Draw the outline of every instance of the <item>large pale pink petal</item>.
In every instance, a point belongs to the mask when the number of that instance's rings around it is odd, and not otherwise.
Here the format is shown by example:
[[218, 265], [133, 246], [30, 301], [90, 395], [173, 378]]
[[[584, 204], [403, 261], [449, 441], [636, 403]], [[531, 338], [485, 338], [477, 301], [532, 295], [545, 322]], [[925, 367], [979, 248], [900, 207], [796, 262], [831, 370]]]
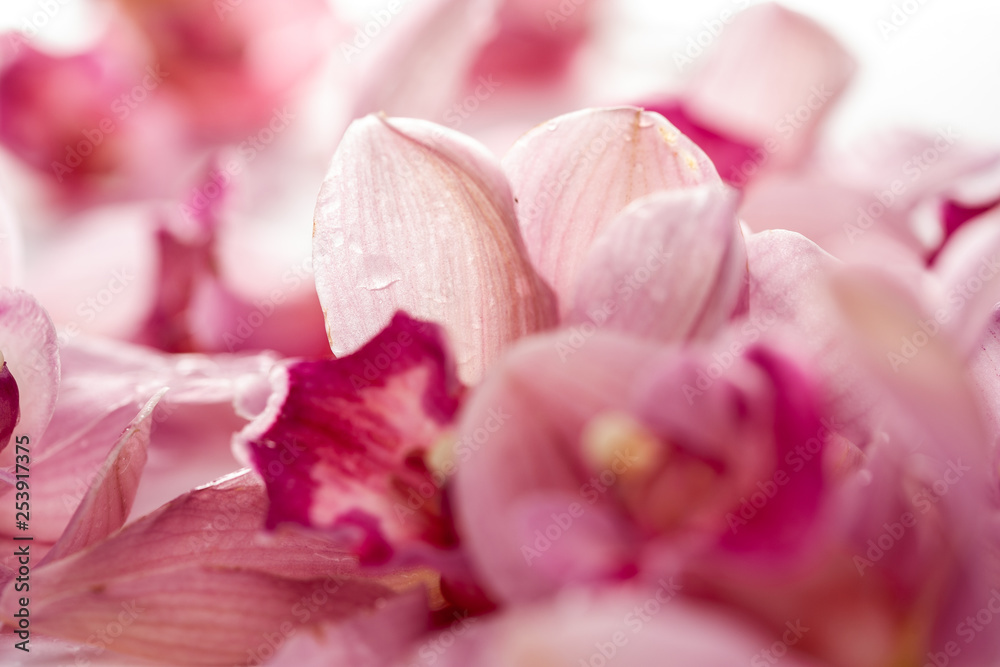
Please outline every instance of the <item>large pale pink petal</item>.
[[735, 193], [715, 186], [703, 186], [695, 189], [654, 193], [633, 202], [595, 240], [581, 268], [569, 321], [575, 323], [587, 322], [636, 335], [667, 341], [709, 336], [735, 314], [745, 311], [747, 300], [747, 260], [744, 239], [735, 215], [738, 199]]
[[810, 19], [774, 3], [766, 3], [741, 12], [720, 38], [711, 54], [691, 78], [684, 94], [684, 105], [689, 114], [708, 126], [764, 150], [766, 155], [775, 165], [795, 163], [811, 145], [817, 128], [847, 84], [854, 69], [854, 60], [830, 33]]
[[353, 123], [335, 155], [317, 202], [314, 237], [314, 260], [317, 288], [325, 313], [331, 348], [338, 357], [357, 350], [386, 325], [397, 309], [444, 325], [454, 348], [462, 379], [474, 382], [511, 341], [554, 324], [554, 306], [550, 292], [531, 267], [518, 231], [510, 189], [500, 169], [485, 148], [459, 134], [422, 121], [386, 118], [372, 115]]
[[345, 538], [358, 541], [351, 533], [361, 533], [359, 551], [369, 560], [382, 561], [407, 541], [425, 541], [439, 547], [454, 546], [449, 522], [442, 515], [440, 488], [432, 479], [422, 457], [450, 426], [456, 412], [461, 391], [438, 328], [398, 314], [384, 331], [354, 355], [334, 360], [290, 362], [272, 376], [276, 386], [265, 410], [234, 439], [234, 447], [250, 460], [266, 481], [271, 501], [267, 526], [291, 522], [347, 534]]
[[702, 151], [658, 114], [630, 107], [584, 110], [561, 116], [535, 128], [521, 138], [504, 157], [503, 167], [512, 184], [519, 223], [532, 261], [540, 273], [553, 287], [561, 300], [561, 313], [569, 312], [577, 276], [594, 240], [630, 202], [652, 192], [721, 182], [714, 168]]

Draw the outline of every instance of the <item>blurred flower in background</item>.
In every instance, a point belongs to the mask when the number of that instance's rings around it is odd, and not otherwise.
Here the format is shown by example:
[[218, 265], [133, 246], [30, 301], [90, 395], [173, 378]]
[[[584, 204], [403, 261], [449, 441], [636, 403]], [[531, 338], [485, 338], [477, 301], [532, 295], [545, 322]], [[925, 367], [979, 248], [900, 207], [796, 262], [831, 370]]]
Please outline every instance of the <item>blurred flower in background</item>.
[[0, 514], [0, 614], [3, 664], [150, 665], [777, 665], [845, 667], [995, 666], [1000, 658], [1000, 403], [1000, 136], [995, 125], [1000, 53], [991, 32], [1000, 16], [992, 3], [719, 1], [699, 4], [624, 0], [23, 0], [0, 10]]

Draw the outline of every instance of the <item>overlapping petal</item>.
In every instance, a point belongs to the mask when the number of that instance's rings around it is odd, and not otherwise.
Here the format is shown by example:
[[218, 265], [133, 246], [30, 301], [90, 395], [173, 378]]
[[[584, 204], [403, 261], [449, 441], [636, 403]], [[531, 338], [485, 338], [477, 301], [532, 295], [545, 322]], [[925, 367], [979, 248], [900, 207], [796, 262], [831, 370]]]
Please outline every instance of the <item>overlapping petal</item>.
[[538, 271], [553, 287], [560, 299], [560, 310], [564, 314], [570, 310], [575, 282], [593, 242], [630, 202], [652, 192], [720, 182], [715, 169], [702, 150], [658, 114], [631, 107], [584, 110], [556, 118], [531, 130], [512, 147], [503, 160], [503, 167], [512, 184], [518, 219], [530, 257]]
[[521, 336], [549, 327], [555, 320], [555, 308], [550, 291], [532, 268], [518, 232], [510, 188], [487, 149], [458, 134], [425, 122], [369, 116], [352, 124], [336, 152], [317, 202], [314, 237], [314, 262], [318, 294], [324, 309], [331, 349], [339, 356], [355, 351], [385, 326], [397, 309], [443, 325], [452, 343], [463, 380], [475, 381], [509, 343]]
[[693, 189], [655, 193], [632, 202], [595, 240], [580, 270], [573, 301], [573, 309], [566, 319], [572, 323], [590, 322], [611, 329], [664, 341], [710, 336], [725, 322], [746, 309], [748, 281], [745, 244], [736, 217], [737, 198], [734, 192], [714, 186], [704, 186]]
[[[108, 540], [32, 572], [32, 628], [40, 632], [85, 643], [112, 622], [122, 627], [113, 647], [114, 651], [179, 664], [226, 665], [249, 660], [261, 644], [266, 644], [265, 634], [286, 628], [282, 637], [314, 623], [348, 616], [394, 594], [393, 589], [422, 585], [421, 574], [384, 575], [380, 580], [359, 576], [354, 558], [323, 540], [284, 533], [264, 542], [257, 540], [268, 502], [262, 483], [247, 472], [191, 492], [130, 525]], [[8, 619], [17, 605], [17, 594], [11, 584], [0, 599], [0, 610]]]

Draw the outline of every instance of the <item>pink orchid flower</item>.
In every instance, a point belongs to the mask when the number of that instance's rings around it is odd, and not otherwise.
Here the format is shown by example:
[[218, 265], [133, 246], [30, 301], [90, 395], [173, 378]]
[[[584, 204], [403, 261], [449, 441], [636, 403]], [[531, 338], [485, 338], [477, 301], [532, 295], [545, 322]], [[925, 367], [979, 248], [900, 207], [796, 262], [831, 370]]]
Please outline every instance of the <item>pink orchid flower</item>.
[[[535, 129], [513, 148], [502, 168], [476, 142], [428, 123], [371, 116], [354, 124], [341, 143], [318, 201], [314, 249], [317, 283], [336, 360], [289, 362], [272, 376], [274, 391], [265, 410], [234, 441], [265, 479], [273, 501], [269, 525], [292, 522], [329, 531], [338, 539], [352, 541], [368, 562], [445, 557], [456, 545], [448, 499], [442, 492], [447, 476], [431, 470], [426, 459], [452, 426], [465, 383], [475, 383], [512, 341], [558, 324], [560, 309], [574, 327], [604, 326], [659, 341], [709, 336], [746, 307], [746, 255], [735, 216], [736, 196], [722, 188], [702, 153], [660, 117], [634, 108], [582, 111]], [[440, 330], [396, 313], [399, 309], [441, 325], [455, 354], [454, 362]], [[553, 174], [559, 175], [557, 199], [552, 198]], [[588, 187], [596, 178], [606, 184], [600, 192]], [[590, 145], [590, 157], [572, 147]], [[547, 158], [549, 171], [537, 168]], [[380, 332], [383, 317], [393, 317]]]

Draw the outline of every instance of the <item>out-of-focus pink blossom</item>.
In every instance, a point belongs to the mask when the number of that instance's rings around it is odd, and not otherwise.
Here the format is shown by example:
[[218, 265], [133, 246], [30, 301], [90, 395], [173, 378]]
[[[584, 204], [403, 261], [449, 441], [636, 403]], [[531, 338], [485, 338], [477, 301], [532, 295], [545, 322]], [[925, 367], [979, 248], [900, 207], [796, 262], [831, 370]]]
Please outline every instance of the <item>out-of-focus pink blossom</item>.
[[807, 157], [816, 141], [823, 120], [848, 84], [855, 66], [853, 59], [831, 34], [809, 18], [773, 3], [765, 3], [740, 12], [723, 33], [703, 62], [693, 67], [685, 88], [678, 98], [649, 106], [665, 116], [708, 153], [725, 182], [741, 188], [761, 172], [797, 166]]
[[170, 0], [144, 1], [120, 0], [119, 4], [149, 43], [153, 58], [166, 74], [163, 92], [175, 96], [186, 110], [189, 122], [199, 135], [210, 142], [242, 139], [252, 131], [265, 126], [276, 109], [288, 103], [294, 90], [318, 65], [324, 50], [337, 31], [327, 3], [320, 0], [293, 0], [277, 3], [260, 0], [246, 0], [238, 3], [200, 0]]
[[169, 74], [160, 63], [147, 64], [126, 42], [111, 35], [86, 52], [68, 55], [51, 55], [25, 45], [0, 73], [0, 142], [38, 173], [69, 203], [91, 203], [108, 198], [154, 196], [169, 192], [176, 183], [176, 170], [183, 162], [188, 138], [177, 110], [157, 94]]

